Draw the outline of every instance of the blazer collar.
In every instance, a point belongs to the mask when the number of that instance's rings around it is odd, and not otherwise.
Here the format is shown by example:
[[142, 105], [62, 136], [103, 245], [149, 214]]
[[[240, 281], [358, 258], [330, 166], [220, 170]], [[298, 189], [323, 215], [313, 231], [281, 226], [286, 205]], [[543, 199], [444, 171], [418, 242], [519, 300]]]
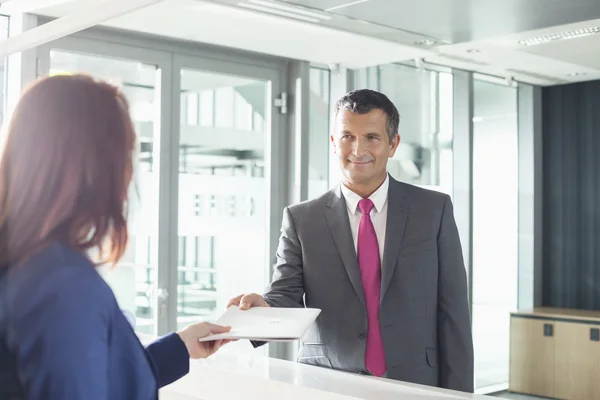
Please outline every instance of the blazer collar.
[[[342, 192], [341, 183], [330, 191], [326, 204], [325, 216], [331, 234], [350, 280], [360, 300], [365, 304], [362, 282], [349, 222], [346, 201]], [[399, 182], [389, 176], [388, 199], [388, 212], [386, 224], [386, 237], [384, 245], [384, 255], [381, 264], [382, 271], [381, 294], [380, 299], [383, 300], [393, 276], [403, 237], [408, 215], [409, 205], [405, 184]]]
[[[369, 199], [371, 199], [374, 205], [374, 209], [379, 213], [381, 212], [388, 198], [389, 188], [389, 175], [387, 175], [384, 181], [376, 191], [369, 196]], [[350, 213], [355, 214], [357, 211], [358, 203], [363, 198], [342, 184], [340, 184], [340, 188], [341, 192], [345, 199], [348, 209]]]

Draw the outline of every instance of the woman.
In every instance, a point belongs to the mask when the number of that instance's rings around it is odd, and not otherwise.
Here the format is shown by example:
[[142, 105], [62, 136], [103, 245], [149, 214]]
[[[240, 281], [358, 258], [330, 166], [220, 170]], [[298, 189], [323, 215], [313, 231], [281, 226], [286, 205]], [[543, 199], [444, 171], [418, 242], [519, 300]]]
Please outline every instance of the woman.
[[198, 339], [212, 333], [226, 332], [230, 328], [202, 323], [165, 336], [144, 349], [119, 307], [111, 290], [95, 269], [96, 264], [86, 254], [99, 249], [101, 259], [98, 264], [117, 262], [125, 251], [128, 238], [125, 210], [128, 188], [132, 178], [135, 135], [126, 99], [116, 88], [85, 76], [57, 76], [40, 80], [25, 92], [18, 105], [7, 131], [0, 166], [0, 399], [157, 399], [157, 389], [187, 374], [190, 359], [206, 357], [218, 350], [223, 341], [201, 343]]

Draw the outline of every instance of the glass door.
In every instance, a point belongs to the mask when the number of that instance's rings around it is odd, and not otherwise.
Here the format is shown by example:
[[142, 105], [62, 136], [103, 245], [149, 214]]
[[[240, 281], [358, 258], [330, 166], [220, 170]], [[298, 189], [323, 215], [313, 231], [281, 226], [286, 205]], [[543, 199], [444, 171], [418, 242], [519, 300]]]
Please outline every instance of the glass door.
[[169, 57], [147, 53], [140, 49], [123, 46], [114, 46], [107, 43], [66, 38], [41, 47], [38, 51], [41, 75], [67, 75], [82, 73], [107, 81], [121, 88], [128, 100], [137, 135], [137, 147], [133, 182], [130, 189], [128, 212], [129, 243], [124, 256], [116, 267], [103, 266], [98, 270], [111, 287], [122, 310], [135, 327], [137, 332], [153, 335], [166, 329], [166, 314], [157, 312], [160, 302], [160, 292], [158, 284], [158, 256], [159, 174], [160, 166], [156, 151], [160, 142], [160, 114], [161, 94], [160, 85], [161, 71], [158, 64], [170, 61]]
[[[145, 42], [146, 46], [119, 44], [98, 38], [71, 36], [38, 48], [40, 75], [86, 73], [119, 85], [128, 97], [138, 136], [137, 162], [129, 209], [130, 245], [122, 262], [115, 268], [100, 271], [113, 289], [122, 309], [135, 319], [136, 332], [160, 335], [198, 321], [215, 320], [223, 313], [228, 299], [237, 294], [250, 291], [262, 292], [270, 281], [283, 210], [287, 203], [289, 183], [287, 162], [290, 150], [285, 117], [275, 103], [287, 86], [287, 64], [285, 60], [198, 47], [187, 47], [187, 52], [198, 56], [182, 55], [182, 47], [166, 43]], [[280, 350], [270, 347], [275, 354]]]
[[494, 390], [509, 382], [509, 360], [510, 312], [517, 310], [518, 300], [518, 118], [517, 88], [480, 79], [473, 79], [474, 114], [473, 119], [473, 218], [472, 325], [475, 355], [475, 368], [476, 388]]
[[177, 141], [178, 157], [177, 269], [173, 270], [176, 296], [171, 297], [171, 301], [176, 301], [176, 327], [180, 328], [194, 322], [217, 319], [224, 311], [228, 299], [240, 293], [252, 291], [261, 293], [270, 280], [270, 267], [278, 232], [272, 232], [271, 222], [282, 214], [280, 177], [282, 152], [278, 151], [281, 138], [271, 134], [278, 131], [278, 111], [273, 105], [273, 96], [279, 94], [279, 74], [277, 70], [221, 61], [181, 56], [175, 58], [177, 98], [179, 105], [178, 137]]

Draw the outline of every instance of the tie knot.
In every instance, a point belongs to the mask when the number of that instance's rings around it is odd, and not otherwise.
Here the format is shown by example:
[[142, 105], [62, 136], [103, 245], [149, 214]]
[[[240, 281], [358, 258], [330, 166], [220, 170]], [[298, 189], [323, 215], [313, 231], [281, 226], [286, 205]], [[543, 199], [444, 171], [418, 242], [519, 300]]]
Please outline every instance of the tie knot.
[[359, 207], [363, 215], [370, 215], [370, 213], [374, 207], [372, 200], [368, 199], [361, 199], [358, 204]]

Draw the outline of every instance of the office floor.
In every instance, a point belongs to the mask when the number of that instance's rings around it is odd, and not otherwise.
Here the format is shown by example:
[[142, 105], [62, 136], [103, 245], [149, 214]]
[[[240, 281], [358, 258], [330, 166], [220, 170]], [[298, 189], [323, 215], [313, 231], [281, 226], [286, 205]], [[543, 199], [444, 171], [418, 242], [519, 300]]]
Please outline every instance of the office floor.
[[551, 399], [540, 397], [528, 395], [519, 394], [506, 391], [498, 393], [496, 393], [491, 395], [491, 396], [500, 398], [504, 399], [517, 400], [551, 400]]

